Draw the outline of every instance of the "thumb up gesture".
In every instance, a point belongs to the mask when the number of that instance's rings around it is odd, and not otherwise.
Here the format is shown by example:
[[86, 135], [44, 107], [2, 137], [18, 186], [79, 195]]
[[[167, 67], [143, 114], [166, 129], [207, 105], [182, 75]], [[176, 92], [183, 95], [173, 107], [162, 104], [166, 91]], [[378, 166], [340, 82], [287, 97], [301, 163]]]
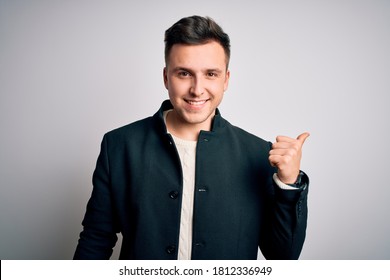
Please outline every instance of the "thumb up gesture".
[[306, 132], [299, 135], [296, 139], [285, 136], [276, 136], [276, 142], [272, 144], [272, 148], [269, 153], [269, 160], [271, 165], [277, 168], [277, 174], [279, 178], [283, 183], [288, 184], [294, 184], [299, 174], [300, 168], [300, 164], [302, 153], [302, 147], [305, 141], [309, 137], [309, 133]]

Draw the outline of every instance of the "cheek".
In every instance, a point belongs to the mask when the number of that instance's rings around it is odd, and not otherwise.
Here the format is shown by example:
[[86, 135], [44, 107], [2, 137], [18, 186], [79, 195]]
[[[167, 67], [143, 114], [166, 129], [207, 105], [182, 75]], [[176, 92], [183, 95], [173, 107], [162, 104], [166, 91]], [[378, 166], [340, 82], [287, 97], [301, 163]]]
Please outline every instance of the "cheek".
[[225, 85], [226, 84], [218, 82], [220, 83], [214, 83], [209, 85], [209, 91], [213, 93], [215, 95], [219, 95], [217, 96], [223, 95], [223, 94], [225, 90]]
[[187, 94], [190, 88], [190, 86], [188, 82], [183, 81], [179, 81], [171, 80], [171, 81], [169, 84], [169, 88], [168, 88], [170, 95], [178, 96], [181, 95]]

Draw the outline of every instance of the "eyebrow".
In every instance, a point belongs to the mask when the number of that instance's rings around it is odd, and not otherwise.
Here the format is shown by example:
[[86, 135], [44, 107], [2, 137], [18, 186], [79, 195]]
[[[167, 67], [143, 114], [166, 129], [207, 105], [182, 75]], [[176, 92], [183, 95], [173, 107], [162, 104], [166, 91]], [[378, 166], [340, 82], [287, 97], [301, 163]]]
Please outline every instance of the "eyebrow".
[[[176, 67], [172, 70], [175, 72], [184, 71], [192, 73], [194, 72], [193, 70], [183, 67], [182, 67], [178, 66], [180, 67]], [[224, 71], [218, 68], [208, 68], [210, 69], [205, 69], [205, 72], [212, 72], [221, 73]]]

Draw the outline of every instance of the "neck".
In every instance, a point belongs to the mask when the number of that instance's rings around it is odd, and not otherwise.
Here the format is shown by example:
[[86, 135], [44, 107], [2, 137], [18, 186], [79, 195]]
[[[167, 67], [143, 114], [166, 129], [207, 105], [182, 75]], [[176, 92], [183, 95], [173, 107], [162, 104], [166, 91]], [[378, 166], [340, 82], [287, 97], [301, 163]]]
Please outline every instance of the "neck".
[[166, 120], [166, 125], [169, 132], [175, 136], [179, 138], [184, 140], [197, 141], [199, 134], [201, 130], [207, 131], [211, 131], [211, 120], [208, 122], [196, 123], [192, 124], [181, 121], [174, 110], [167, 113]]

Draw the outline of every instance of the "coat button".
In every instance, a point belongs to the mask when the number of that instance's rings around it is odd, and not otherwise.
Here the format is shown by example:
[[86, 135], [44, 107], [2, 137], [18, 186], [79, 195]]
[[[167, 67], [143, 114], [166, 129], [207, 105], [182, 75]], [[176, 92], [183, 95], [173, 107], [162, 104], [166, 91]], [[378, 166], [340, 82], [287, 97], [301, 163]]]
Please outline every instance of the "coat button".
[[203, 242], [196, 242], [195, 245], [197, 247], [205, 247], [205, 243]]
[[169, 193], [169, 197], [172, 199], [177, 199], [177, 198], [179, 194], [179, 192], [177, 191], [172, 191]]
[[169, 254], [173, 254], [175, 252], [176, 248], [176, 246], [172, 245], [171, 245], [166, 248], [166, 252]]

